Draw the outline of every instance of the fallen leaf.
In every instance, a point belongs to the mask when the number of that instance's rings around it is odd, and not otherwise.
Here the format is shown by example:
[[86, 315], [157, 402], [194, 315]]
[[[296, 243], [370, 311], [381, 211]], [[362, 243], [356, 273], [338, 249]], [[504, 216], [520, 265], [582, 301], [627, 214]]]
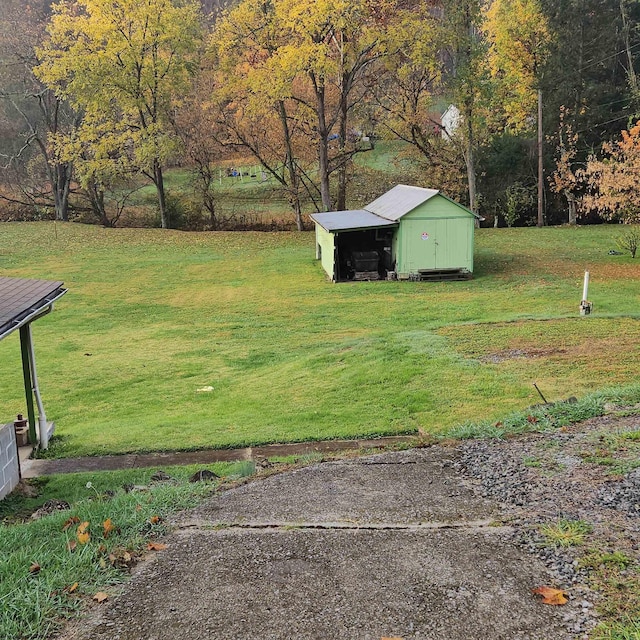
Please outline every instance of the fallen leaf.
[[116, 528], [113, 524], [111, 519], [107, 518], [103, 523], [104, 537], [107, 538]]
[[160, 521], [160, 517], [156, 515], [153, 515], [149, 520], [151, 524], [158, 524]]
[[99, 560], [99, 564], [100, 568], [105, 569], [106, 569], [107, 565], [107, 564], [104, 558], [100, 558]]
[[77, 546], [77, 541], [75, 540], [69, 540], [67, 543], [67, 549], [69, 552], [73, 552], [76, 548]]
[[499, 422], [496, 422], [494, 426], [496, 427], [500, 427], [503, 426], [503, 422], [501, 421], [497, 421]]
[[158, 551], [163, 550], [167, 548], [167, 545], [162, 543], [154, 542], [149, 542], [146, 549], [151, 550]]
[[63, 526], [62, 531], [66, 531], [72, 526], [80, 521], [79, 517], [75, 516], [68, 518], [65, 522]]
[[87, 529], [90, 523], [86, 521], [78, 525], [76, 535], [78, 543], [82, 545], [87, 544], [90, 539], [90, 535]]
[[528, 416], [527, 417], [527, 421], [532, 424], [534, 424], [538, 422], [539, 420], [537, 417], [530, 415]]
[[33, 562], [29, 568], [29, 572], [32, 574], [36, 574], [40, 572], [41, 568], [41, 567], [37, 562]]
[[96, 602], [101, 603], [108, 599], [108, 594], [104, 592], [98, 592], [93, 596], [93, 600], [98, 601]]
[[68, 593], [72, 593], [76, 591], [80, 583], [76, 582], [68, 587], [64, 590]]
[[140, 511], [142, 508], [140, 504], [137, 504], [135, 508], [136, 511]]
[[543, 597], [542, 603], [552, 605], [563, 605], [568, 602], [567, 593], [563, 590], [545, 586], [541, 586], [533, 590], [533, 593]]

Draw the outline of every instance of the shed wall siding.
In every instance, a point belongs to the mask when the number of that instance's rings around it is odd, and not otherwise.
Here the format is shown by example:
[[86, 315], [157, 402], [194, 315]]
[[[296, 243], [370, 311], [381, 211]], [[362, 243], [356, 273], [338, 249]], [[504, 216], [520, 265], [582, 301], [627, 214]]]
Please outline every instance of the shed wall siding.
[[473, 270], [473, 250], [475, 219], [471, 214], [447, 199], [439, 195], [432, 198], [402, 218], [398, 234], [396, 260], [398, 276], [404, 278], [420, 270], [459, 269]]
[[319, 258], [324, 271], [326, 272], [330, 279], [333, 279], [334, 271], [334, 258], [335, 246], [334, 242], [335, 238], [334, 234], [327, 231], [316, 223], [316, 250], [320, 252]]
[[0, 500], [10, 493], [17, 485], [19, 481], [19, 471], [18, 454], [13, 423], [9, 423], [0, 427]]

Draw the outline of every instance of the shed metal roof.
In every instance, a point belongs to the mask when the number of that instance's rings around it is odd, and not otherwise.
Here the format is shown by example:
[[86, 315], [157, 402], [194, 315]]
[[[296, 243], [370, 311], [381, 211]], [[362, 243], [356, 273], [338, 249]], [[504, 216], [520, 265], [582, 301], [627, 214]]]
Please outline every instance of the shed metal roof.
[[405, 185], [397, 185], [365, 207], [366, 210], [384, 218], [395, 222], [414, 209], [439, 193], [438, 190]]
[[49, 310], [54, 302], [68, 291], [62, 286], [64, 282], [54, 281], [0, 277], [0, 340], [15, 330]]
[[395, 222], [386, 219], [365, 210], [353, 210], [351, 211], [330, 212], [311, 214], [311, 219], [322, 227], [327, 231], [332, 232], [397, 226]]

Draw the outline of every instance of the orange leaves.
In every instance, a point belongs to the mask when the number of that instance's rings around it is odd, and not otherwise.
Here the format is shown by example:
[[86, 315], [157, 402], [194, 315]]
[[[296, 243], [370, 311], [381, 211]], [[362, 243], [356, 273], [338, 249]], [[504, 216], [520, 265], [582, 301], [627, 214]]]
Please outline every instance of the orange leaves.
[[[74, 516], [68, 519], [64, 524], [62, 528], [62, 532], [67, 532], [73, 525], [78, 524], [75, 533], [75, 538], [69, 538], [66, 545], [68, 552], [74, 552], [78, 545], [87, 545], [92, 538], [89, 531], [90, 525], [89, 521], [80, 522], [80, 517]], [[109, 538], [112, 533], [121, 531], [114, 524], [111, 518], [107, 518], [103, 523], [103, 539]], [[100, 550], [104, 550], [103, 544]]]
[[161, 520], [159, 516], [155, 515], [149, 519], [149, 522], [152, 524], [158, 524], [160, 521]]
[[41, 567], [38, 562], [33, 562], [29, 568], [29, 572], [33, 575], [37, 574], [41, 571]]
[[108, 518], [104, 521], [103, 526], [103, 535], [105, 539], [109, 537], [110, 534], [114, 531], [116, 531], [116, 527], [113, 524], [111, 518]]
[[148, 550], [157, 551], [163, 550], [167, 548], [167, 545], [162, 543], [152, 541], [148, 543], [147, 548]]
[[86, 521], [79, 524], [76, 533], [76, 537], [79, 544], [83, 545], [88, 543], [90, 539], [90, 535], [87, 530], [90, 524], [88, 521]]
[[79, 523], [80, 521], [79, 517], [75, 516], [71, 516], [73, 517], [68, 518], [65, 522], [62, 529], [63, 532], [68, 530], [69, 528], [75, 524]]
[[77, 589], [80, 583], [76, 582], [71, 585], [65, 588], [65, 591], [70, 594], [75, 592]]
[[550, 605], [563, 605], [568, 602], [567, 593], [563, 590], [546, 586], [542, 586], [532, 590], [534, 594], [542, 596], [542, 603]]

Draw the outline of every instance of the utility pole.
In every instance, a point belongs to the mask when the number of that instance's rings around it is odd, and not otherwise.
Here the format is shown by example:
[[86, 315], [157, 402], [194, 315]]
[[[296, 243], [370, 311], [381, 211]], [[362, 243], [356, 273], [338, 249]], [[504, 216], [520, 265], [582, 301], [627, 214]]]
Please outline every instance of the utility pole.
[[544, 214], [543, 209], [544, 187], [543, 156], [543, 138], [542, 107], [542, 91], [539, 87], [538, 92], [537, 142], [538, 164], [538, 205], [537, 226], [540, 227], [544, 226]]

